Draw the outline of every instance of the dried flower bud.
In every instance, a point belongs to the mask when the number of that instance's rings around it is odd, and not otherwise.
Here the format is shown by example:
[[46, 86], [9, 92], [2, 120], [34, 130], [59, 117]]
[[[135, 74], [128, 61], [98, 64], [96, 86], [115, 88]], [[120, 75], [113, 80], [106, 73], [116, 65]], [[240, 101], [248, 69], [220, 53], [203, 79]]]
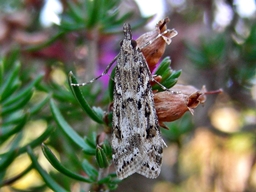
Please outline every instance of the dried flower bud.
[[159, 21], [156, 25], [155, 29], [152, 31], [145, 33], [139, 37], [136, 41], [142, 52], [147, 62], [151, 72], [152, 71], [153, 71], [160, 58], [161, 58], [165, 50], [167, 44], [169, 45], [171, 42], [171, 38], [172, 38], [178, 34], [176, 30], [172, 29], [167, 29], [166, 23], [170, 22], [169, 18], [165, 18], [165, 19]]
[[154, 99], [155, 107], [158, 118], [158, 119], [160, 126], [165, 128], [165, 124], [164, 126], [163, 122], [169, 122], [174, 121], [178, 119], [187, 111], [188, 111], [188, 107], [186, 103], [186, 99], [183, 96], [183, 94], [174, 94], [171, 92], [166, 91], [162, 92], [159, 92], [154, 94]]
[[197, 107], [199, 104], [203, 104], [206, 100], [206, 94], [219, 93], [223, 91], [219, 90], [211, 92], [207, 92], [205, 87], [204, 85], [200, 91], [194, 87], [193, 86], [185, 85], [175, 85], [174, 87], [170, 89], [172, 92], [167, 91], [155, 93], [154, 96], [155, 107], [157, 114], [160, 126], [166, 128], [163, 122], [169, 122], [174, 121], [182, 117], [182, 116], [186, 111], [190, 111], [193, 115], [193, 109]]
[[187, 97], [187, 106], [192, 109], [196, 108], [199, 104], [204, 104], [206, 100], [205, 92], [206, 93], [208, 93], [204, 85], [200, 91], [196, 88], [190, 85], [182, 85], [178, 84], [171, 88], [171, 90], [174, 92], [181, 93]]

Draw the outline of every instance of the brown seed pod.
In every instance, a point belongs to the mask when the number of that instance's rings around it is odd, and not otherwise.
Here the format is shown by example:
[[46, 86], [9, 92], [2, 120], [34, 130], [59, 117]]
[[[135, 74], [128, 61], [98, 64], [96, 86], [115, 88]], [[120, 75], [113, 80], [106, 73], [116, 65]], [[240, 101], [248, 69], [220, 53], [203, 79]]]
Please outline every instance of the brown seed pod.
[[176, 30], [174, 29], [167, 29], [167, 25], [166, 24], [170, 21], [168, 17], [164, 19], [159, 21], [156, 25], [155, 29], [152, 31], [143, 34], [136, 40], [138, 45], [140, 48], [148, 64], [150, 71], [153, 71], [160, 58], [161, 58], [165, 50], [166, 46], [166, 44], [170, 44], [172, 40], [171, 39], [178, 34]]
[[166, 127], [163, 122], [169, 122], [174, 121], [182, 117], [185, 112], [190, 111], [192, 115], [194, 111], [194, 110], [199, 104], [203, 104], [206, 100], [206, 94], [219, 93], [223, 92], [220, 90], [209, 92], [207, 92], [205, 86], [203, 86], [201, 90], [196, 89], [195, 87], [187, 85], [175, 85], [174, 87], [170, 89], [173, 92], [166, 91], [155, 93], [154, 96], [155, 107], [157, 114], [159, 123], [163, 128], [167, 128]]

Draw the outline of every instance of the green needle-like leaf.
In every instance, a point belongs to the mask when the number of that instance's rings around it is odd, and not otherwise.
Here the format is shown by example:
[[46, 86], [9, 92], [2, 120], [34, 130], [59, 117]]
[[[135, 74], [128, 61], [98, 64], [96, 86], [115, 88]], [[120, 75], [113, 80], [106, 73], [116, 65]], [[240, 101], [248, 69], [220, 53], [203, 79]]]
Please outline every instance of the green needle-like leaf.
[[47, 173], [40, 165], [38, 162], [36, 157], [33, 152], [31, 147], [29, 145], [27, 148], [27, 151], [32, 162], [35, 168], [41, 176], [47, 185], [49, 187], [54, 191], [62, 192], [66, 192], [66, 190], [56, 183]]
[[10, 89], [13, 85], [14, 83], [15, 85], [18, 80], [18, 74], [20, 70], [20, 65], [18, 62], [9, 73], [3, 83], [0, 87], [0, 101], [2, 102], [6, 99], [7, 99], [10, 94]]
[[82, 7], [80, 7], [71, 1], [67, 1], [67, 4], [70, 12], [69, 12], [70, 14], [68, 15], [72, 16], [72, 17], [76, 22], [81, 23], [79, 22], [84, 22], [84, 17], [83, 19], [84, 14], [82, 9], [80, 8]]
[[28, 95], [32, 90], [35, 85], [39, 82], [40, 82], [43, 77], [43, 75], [40, 75], [27, 86], [25, 87], [27, 88], [24, 88], [17, 93], [16, 93], [14, 97], [11, 97], [6, 100], [3, 104], [4, 105], [10, 105], [18, 101], [19, 101]]
[[45, 107], [46, 103], [48, 103], [51, 97], [50, 95], [48, 96], [43, 100], [39, 103], [37, 104], [36, 104], [30, 108], [30, 114], [33, 115], [39, 112], [43, 107], [44, 105]]
[[87, 175], [93, 180], [96, 181], [98, 176], [98, 172], [85, 158], [82, 163], [82, 166]]
[[0, 173], [4, 170], [6, 170], [8, 166], [12, 163], [10, 162], [13, 162], [16, 157], [18, 153], [19, 152], [12, 150], [14, 151], [9, 151], [8, 153], [2, 154], [0, 156]]
[[19, 109], [23, 108], [29, 101], [31, 98], [33, 94], [33, 90], [31, 90], [27, 93], [26, 94], [22, 99], [18, 100], [14, 103], [9, 103], [12, 105], [9, 105], [9, 106], [5, 104], [5, 105], [2, 106], [2, 116], [4, 116], [10, 113], [12, 113]]
[[[162, 81], [160, 83], [167, 88], [170, 88], [176, 84], [179, 76], [180, 76], [181, 72], [181, 70], [177, 71], [172, 70], [170, 66], [171, 62], [170, 58], [168, 57], [166, 57], [160, 64], [155, 73], [156, 74], [161, 76], [162, 77]], [[156, 84], [152, 86], [153, 91], [154, 90], [163, 91], [163, 89], [157, 84]]]
[[107, 156], [105, 153], [105, 151], [98, 145], [96, 149], [96, 159], [98, 164], [100, 168], [104, 168], [108, 167], [109, 163]]
[[2, 143], [9, 138], [9, 137], [18, 132], [23, 128], [28, 119], [28, 115], [24, 116], [26, 117], [23, 117], [19, 123], [19, 124], [12, 128], [6, 128], [1, 130], [0, 137], [0, 144]]
[[45, 156], [54, 168], [65, 175], [73, 179], [75, 179], [79, 181], [83, 181], [88, 183], [92, 183], [93, 181], [78, 174], [74, 173], [71, 171], [65, 168], [58, 160], [52, 152], [46, 145], [42, 144], [42, 146], [41, 144], [42, 150]]
[[92, 149], [88, 144], [84, 142], [83, 138], [80, 137], [70, 126], [65, 120], [56, 106], [53, 100], [51, 100], [50, 103], [50, 107], [54, 118], [57, 123], [62, 130], [65, 134], [68, 137], [77, 145], [83, 149], [85, 151], [90, 151], [94, 150], [95, 152], [95, 149]]

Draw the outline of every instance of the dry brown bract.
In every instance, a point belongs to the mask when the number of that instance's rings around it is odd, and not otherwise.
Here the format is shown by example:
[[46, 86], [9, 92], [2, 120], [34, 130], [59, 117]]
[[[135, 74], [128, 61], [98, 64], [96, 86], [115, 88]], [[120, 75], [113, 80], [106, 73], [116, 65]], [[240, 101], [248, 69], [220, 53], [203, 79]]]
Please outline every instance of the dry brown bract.
[[155, 29], [152, 31], [145, 33], [139, 37], [136, 41], [142, 52], [148, 64], [150, 71], [153, 71], [160, 58], [161, 58], [165, 50], [166, 46], [166, 44], [170, 44], [172, 40], [170, 40], [178, 34], [178, 32], [174, 29], [167, 29], [167, 25], [166, 24], [170, 21], [168, 17], [164, 19], [159, 21], [156, 25]]
[[154, 98], [155, 106], [160, 126], [166, 128], [166, 127], [163, 122], [169, 122], [174, 121], [182, 117], [182, 116], [186, 111], [190, 111], [192, 115], [194, 111], [194, 110], [199, 104], [203, 104], [206, 100], [206, 94], [219, 93], [223, 92], [220, 90], [215, 91], [211, 92], [207, 92], [205, 86], [203, 86], [201, 90], [199, 90], [192, 86], [188, 85], [175, 85], [174, 87], [170, 89], [172, 92], [167, 91], [155, 93]]

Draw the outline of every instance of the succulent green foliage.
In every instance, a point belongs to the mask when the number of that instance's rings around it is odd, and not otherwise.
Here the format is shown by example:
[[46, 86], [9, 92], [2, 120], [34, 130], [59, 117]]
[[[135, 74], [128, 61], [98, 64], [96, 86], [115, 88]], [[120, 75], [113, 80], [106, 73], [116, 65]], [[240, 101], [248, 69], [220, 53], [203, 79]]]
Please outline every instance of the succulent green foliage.
[[[26, 47], [26, 50], [30, 51], [34, 51], [39, 50], [50, 45], [57, 40], [68, 34], [68, 33], [76, 31], [77, 32], [81, 31], [85, 33], [92, 31], [96, 29], [97, 33], [106, 34], [113, 34], [122, 32], [122, 24], [128, 20], [133, 18], [133, 12], [131, 11], [126, 13], [122, 15], [119, 12], [118, 7], [122, 1], [120, 0], [83, 0], [79, 1], [67, 1], [67, 9], [61, 16], [61, 22], [58, 26], [59, 31], [48, 40], [43, 43], [39, 45]], [[134, 20], [130, 21], [131, 26], [135, 29], [143, 26], [153, 17], [152, 16], [148, 17], [141, 17]]]
[[[176, 71], [172, 69], [170, 65], [171, 65], [171, 61], [169, 57], [165, 57], [161, 62], [155, 72], [154, 75], [159, 75], [163, 78], [162, 79], [160, 83], [167, 88], [171, 88], [172, 87], [177, 83], [178, 79], [178, 78], [181, 74], [181, 70]], [[153, 85], [152, 88], [154, 90], [163, 91], [161, 87], [160, 86], [156, 84], [157, 85]]]
[[[239, 98], [248, 98], [244, 100], [249, 101], [248, 94], [249, 96], [248, 90], [253, 86], [253, 82], [255, 78], [256, 70], [256, 58], [255, 53], [256, 47], [255, 42], [256, 44], [256, 26], [254, 23], [251, 27], [250, 33], [248, 35], [240, 36], [236, 32], [231, 30], [229, 31], [201, 38], [198, 45], [194, 45], [191, 43], [186, 43], [188, 49], [187, 54], [188, 57], [192, 63], [192, 65], [200, 71], [202, 75], [208, 74], [214, 77], [218, 73], [218, 81], [210, 82], [207, 84], [223, 87], [225, 92], [229, 93], [230, 97], [235, 100], [239, 100]], [[212, 78], [208, 76], [207, 80]]]
[[215, 68], [219, 66], [224, 61], [226, 53], [227, 45], [225, 41], [225, 36], [222, 34], [208, 38], [201, 38], [201, 46], [199, 47], [195, 47], [194, 45], [187, 43], [188, 52], [188, 56], [192, 62], [193, 62], [196, 67], [204, 69], [207, 68]]
[[81, 137], [76, 133], [66, 121], [61, 114], [59, 110], [54, 103], [55, 102], [51, 100], [50, 105], [53, 116], [60, 129], [64, 132], [65, 135], [71, 139], [71, 141], [79, 147], [86, 153], [89, 155], [94, 155], [95, 153], [95, 148], [93, 148]]
[[31, 148], [32, 147], [28, 147], [27, 150], [28, 153], [35, 169], [37, 170], [47, 185], [49, 187], [54, 191], [64, 192], [68, 191], [64, 189], [52, 179], [46, 171], [42, 168], [38, 162], [36, 157]]
[[[97, 28], [103, 33], [119, 33], [124, 22], [131, 18], [133, 14], [132, 11], [120, 16], [118, 8], [121, 2], [120, 0], [93, 0], [95, 1], [88, 0], [80, 1], [75, 3], [72, 1], [67, 1], [68, 5], [67, 13], [63, 14], [60, 26], [61, 29], [71, 31], [84, 29], [89, 30]], [[150, 17], [148, 17], [139, 19], [131, 24], [136, 28], [145, 24]]]
[[31, 104], [31, 100], [32, 96], [37, 88], [36, 88], [42, 79], [42, 75], [37, 76], [36, 78], [31, 80], [28, 84], [24, 84], [21, 78], [21, 64], [16, 61], [17, 56], [16, 52], [12, 52], [11, 56], [0, 60], [0, 95], [1, 123], [0, 144], [2, 145], [8, 143], [7, 147], [2, 150], [7, 151], [0, 154], [0, 186], [10, 184], [21, 178], [31, 170], [32, 166], [28, 166], [25, 170], [11, 178], [4, 178], [5, 173], [8, 168], [18, 156], [27, 152], [27, 147], [34, 148], [41, 145], [41, 143], [53, 132], [53, 128], [49, 126], [44, 131], [41, 135], [25, 145], [21, 146], [21, 141], [23, 137], [24, 132], [24, 128], [28, 122], [34, 118], [39, 113], [49, 100], [49, 96], [42, 99], [39, 102]]
[[55, 156], [52, 152], [46, 145], [42, 144], [42, 150], [44, 154], [47, 159], [55, 169], [56, 169], [61, 173], [73, 179], [77, 179], [76, 180], [90, 183], [93, 181], [81, 175], [75, 173], [69, 170], [62, 165]]
[[112, 153], [112, 149], [109, 142], [105, 142], [102, 146], [97, 145], [96, 152], [96, 159], [99, 167], [102, 168], [106, 168], [111, 164], [110, 161], [112, 159], [111, 155]]
[[[45, 156], [54, 168], [58, 170], [61, 173], [75, 180], [80, 181], [91, 183], [92, 187], [96, 185], [102, 185], [110, 187], [113, 189], [117, 186], [117, 182], [118, 182], [113, 174], [109, 174], [105, 177], [99, 177], [99, 168], [107, 168], [110, 163], [112, 152], [111, 148], [109, 143], [105, 141], [101, 146], [97, 145], [96, 140], [96, 132], [90, 132], [87, 137], [81, 138], [72, 128], [66, 121], [59, 110], [55, 104], [53, 100], [51, 100], [50, 105], [53, 116], [58, 126], [66, 136], [73, 143], [82, 150], [88, 159], [86, 157], [80, 164], [80, 165], [88, 176], [88, 178], [82, 176], [68, 169], [60, 162], [46, 145], [42, 145], [42, 149]], [[95, 166], [93, 165], [94, 163], [90, 160], [89, 156], [95, 156], [96, 158]], [[79, 91], [78, 89], [73, 92]], [[97, 170], [96, 165], [98, 168]]]

